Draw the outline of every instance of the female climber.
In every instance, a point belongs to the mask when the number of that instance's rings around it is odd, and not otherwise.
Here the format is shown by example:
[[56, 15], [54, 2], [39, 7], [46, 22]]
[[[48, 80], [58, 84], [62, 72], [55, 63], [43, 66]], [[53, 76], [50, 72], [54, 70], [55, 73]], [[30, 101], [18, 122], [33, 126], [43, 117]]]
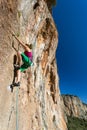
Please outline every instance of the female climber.
[[16, 86], [20, 86], [20, 84], [21, 72], [23, 72], [29, 67], [33, 65], [32, 58], [32, 50], [31, 52], [32, 48], [32, 44], [28, 45], [30, 44], [25, 44], [20, 40], [19, 39], [13, 32], [13, 35], [22, 47], [23, 47], [24, 51], [25, 52], [19, 53], [21, 52], [17, 51], [17, 55], [18, 61], [17, 65], [14, 65], [17, 72], [17, 77], [16, 82], [12, 85]]

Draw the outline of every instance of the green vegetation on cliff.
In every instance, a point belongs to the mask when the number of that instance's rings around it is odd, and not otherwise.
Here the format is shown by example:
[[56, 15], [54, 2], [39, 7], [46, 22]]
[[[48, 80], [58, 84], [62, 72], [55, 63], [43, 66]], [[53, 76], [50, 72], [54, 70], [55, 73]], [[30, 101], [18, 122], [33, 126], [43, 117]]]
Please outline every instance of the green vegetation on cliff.
[[83, 119], [81, 119], [74, 117], [68, 117], [68, 123], [67, 124], [68, 130], [87, 130], [87, 121]]

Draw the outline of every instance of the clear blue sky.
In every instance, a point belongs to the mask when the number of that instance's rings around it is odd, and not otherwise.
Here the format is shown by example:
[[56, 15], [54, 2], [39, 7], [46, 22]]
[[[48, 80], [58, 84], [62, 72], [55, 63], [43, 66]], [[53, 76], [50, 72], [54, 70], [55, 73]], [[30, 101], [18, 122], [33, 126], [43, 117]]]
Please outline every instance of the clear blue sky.
[[60, 83], [60, 89], [62, 94], [71, 94], [79, 96], [82, 101], [86, 103], [87, 103], [87, 0], [57, 0], [57, 4], [55, 8], [53, 8], [53, 14], [54, 20], [56, 24], [58, 30], [59, 36], [59, 42], [56, 57], [57, 57], [58, 71], [60, 80], [59, 85]]

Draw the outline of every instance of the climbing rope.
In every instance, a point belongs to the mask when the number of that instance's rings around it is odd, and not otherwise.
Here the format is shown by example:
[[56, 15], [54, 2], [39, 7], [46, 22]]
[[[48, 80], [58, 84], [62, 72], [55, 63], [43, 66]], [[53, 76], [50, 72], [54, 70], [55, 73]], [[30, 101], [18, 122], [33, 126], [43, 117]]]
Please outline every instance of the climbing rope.
[[16, 130], [18, 130], [18, 92], [19, 88], [17, 86], [16, 93]]

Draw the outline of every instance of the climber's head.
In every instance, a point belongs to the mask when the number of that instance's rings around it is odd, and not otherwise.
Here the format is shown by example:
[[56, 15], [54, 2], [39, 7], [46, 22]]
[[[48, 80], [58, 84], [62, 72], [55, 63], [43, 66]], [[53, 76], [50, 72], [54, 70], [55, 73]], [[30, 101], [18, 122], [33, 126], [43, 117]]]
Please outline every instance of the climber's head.
[[29, 49], [32, 49], [32, 44], [26, 44], [27, 47], [29, 47]]

